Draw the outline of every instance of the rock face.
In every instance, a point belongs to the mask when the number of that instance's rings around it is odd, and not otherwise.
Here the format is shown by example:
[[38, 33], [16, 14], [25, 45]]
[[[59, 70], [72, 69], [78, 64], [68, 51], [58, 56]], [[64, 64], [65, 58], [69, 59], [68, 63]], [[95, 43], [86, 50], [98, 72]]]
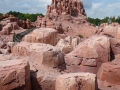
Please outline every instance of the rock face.
[[66, 54], [71, 52], [72, 51], [72, 47], [69, 42], [63, 39], [59, 40], [59, 41], [56, 46], [57, 47]]
[[0, 61], [0, 73], [1, 71], [0, 76], [0, 90], [14, 90], [12, 89], [17, 90], [31, 90], [30, 74], [30, 70], [28, 62], [25, 60], [10, 60], [6, 61]]
[[27, 35], [23, 38], [23, 42], [24, 41], [32, 43], [43, 43], [50, 44], [54, 46], [57, 44], [57, 31], [55, 29], [49, 28], [39, 28], [41, 29], [37, 29], [35, 30], [31, 33]]
[[72, 73], [70, 74], [66, 74], [58, 76], [56, 80], [56, 89], [54, 90], [95, 90], [95, 81], [96, 75], [95, 74], [85, 73]]
[[107, 35], [107, 36], [115, 38], [120, 39], [120, 26], [116, 25], [114, 27], [111, 23], [111, 25], [107, 25], [98, 29], [96, 32], [96, 34], [101, 35]]
[[42, 66], [44, 65], [40, 66], [36, 69], [39, 71], [35, 72], [31, 72], [31, 77], [32, 89], [35, 90], [55, 90], [55, 84], [57, 75], [58, 76], [62, 74], [56, 70], [52, 68], [50, 68], [46, 66]]
[[19, 30], [21, 28], [25, 29], [29, 29], [33, 27], [31, 22], [28, 18], [26, 21], [20, 20], [16, 17], [11, 15], [7, 15], [9, 16], [7, 17], [1, 21], [0, 22], [0, 34], [5, 35], [10, 35], [10, 31], [11, 32], [14, 30]]
[[61, 68], [65, 69], [64, 55], [63, 52], [53, 46], [47, 44], [37, 43], [33, 43], [21, 42], [21, 43], [13, 47], [12, 53], [15, 55], [24, 56], [30, 56], [30, 59], [29, 60], [37, 65], [42, 65], [40, 64], [48, 66], [52, 68]]
[[72, 72], [83, 72], [81, 71], [86, 72], [97, 73], [98, 70], [102, 63], [108, 62], [110, 59], [110, 45], [109, 38], [105, 36], [92, 36], [92, 37], [79, 44], [73, 51], [65, 56], [65, 61], [67, 65], [67, 69], [71, 71]]
[[10, 32], [12, 32], [13, 27], [12, 29], [12, 24], [10, 23], [5, 26], [3, 28], [0, 32], [0, 34], [5, 35], [10, 35]]
[[71, 52], [72, 50], [76, 48], [76, 47], [79, 43], [80, 42], [80, 38], [76, 37], [71, 38], [73, 37], [67, 37], [64, 39], [60, 39], [56, 46], [57, 47], [66, 54]]
[[84, 7], [83, 2], [79, 0], [52, 0], [52, 4], [47, 6], [47, 12], [45, 16], [45, 17], [38, 16], [36, 21], [35, 23], [36, 27], [47, 27], [56, 29], [58, 32], [58, 33], [62, 34], [65, 33], [66, 35], [75, 36], [81, 34], [85, 37], [88, 37], [94, 34], [94, 32], [95, 28], [87, 21], [87, 18]]
[[101, 90], [119, 90], [120, 88], [120, 71], [119, 73], [120, 65], [120, 61], [119, 60], [115, 60], [115, 61], [107, 63], [102, 64], [102, 65], [99, 71], [97, 77], [98, 75], [98, 85]]

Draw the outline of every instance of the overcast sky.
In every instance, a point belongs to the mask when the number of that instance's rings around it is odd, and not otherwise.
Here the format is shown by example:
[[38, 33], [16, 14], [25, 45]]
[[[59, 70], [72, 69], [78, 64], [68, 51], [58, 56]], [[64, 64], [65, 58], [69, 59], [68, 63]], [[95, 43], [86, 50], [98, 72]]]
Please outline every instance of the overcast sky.
[[[46, 6], [51, 3], [52, 0], [0, 0], [0, 11], [1, 13], [5, 13], [11, 11], [18, 11], [24, 13], [41, 13], [45, 14], [46, 12]], [[120, 15], [120, 0], [83, 0], [86, 12], [88, 17], [101, 18], [103, 18], [107, 16], [116, 16]]]

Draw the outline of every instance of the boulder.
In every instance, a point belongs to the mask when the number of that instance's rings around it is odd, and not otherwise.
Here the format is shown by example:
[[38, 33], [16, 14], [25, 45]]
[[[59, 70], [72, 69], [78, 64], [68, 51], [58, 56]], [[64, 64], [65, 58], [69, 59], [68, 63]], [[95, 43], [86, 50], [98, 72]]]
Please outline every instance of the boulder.
[[53, 46], [46, 44], [38, 43], [40, 44], [32, 44], [30, 47], [30, 56], [29, 60], [33, 63], [36, 63], [34, 64], [39, 66], [42, 65], [48, 66], [50, 68], [58, 68], [64, 70], [65, 68], [64, 53], [57, 48]]
[[99, 70], [97, 75], [98, 79], [98, 86], [100, 89], [101, 90], [119, 90], [120, 88], [120, 71], [119, 73], [120, 65], [120, 61], [119, 60], [115, 60], [115, 61], [102, 64], [101, 68]]
[[41, 29], [37, 29], [35, 30], [31, 33], [27, 35], [23, 38], [23, 42], [24, 41], [32, 43], [43, 43], [50, 44], [54, 46], [57, 44], [57, 31], [51, 28], [39, 28]]
[[7, 60], [5, 61], [0, 61], [0, 73], [1, 71], [0, 76], [0, 90], [31, 90], [30, 74], [30, 70], [28, 62], [25, 60]]
[[[113, 53], [112, 57], [113, 56], [114, 56], [118, 54], [120, 54], [120, 40], [115, 38], [110, 38], [111, 49]], [[113, 57], [113, 59], [114, 59], [114, 58]]]
[[28, 56], [30, 57], [29, 60], [30, 61], [38, 65], [44, 65], [48, 66], [52, 68], [58, 68], [65, 69], [65, 65], [64, 56], [63, 52], [61, 51], [57, 48], [48, 44], [38, 43], [32, 43], [22, 42], [13, 47], [12, 53], [15, 55], [24, 56]]
[[65, 56], [65, 60], [67, 69], [71, 71], [72, 72], [86, 72], [97, 73], [98, 70], [102, 63], [104, 63], [110, 61], [110, 45], [109, 38], [105, 36], [100, 36], [94, 35], [96, 36], [93, 36], [86, 40], [82, 42], [70, 53]]
[[31, 44], [26, 42], [22, 42], [18, 44], [12, 48], [12, 52], [14, 55], [25, 56], [29, 56], [30, 52], [30, 45], [33, 45]]
[[[32, 90], [55, 90], [55, 86], [56, 78], [58, 75], [62, 75], [61, 74], [59, 71], [52, 68], [47, 67], [44, 65], [42, 65], [36, 68], [35, 67], [37, 66], [33, 66], [34, 68], [31, 73], [31, 78]], [[37, 72], [34, 71], [37, 70]]]
[[18, 23], [17, 22], [13, 22], [15, 23], [12, 23], [13, 30], [15, 30], [19, 29]]
[[10, 32], [12, 32], [12, 28], [13, 29], [11, 24], [7, 24], [7, 25], [3, 27], [2, 31], [0, 31], [1, 34], [4, 35], [10, 35]]
[[96, 75], [95, 74], [85, 73], [71, 73], [69, 74], [59, 75], [56, 80], [56, 88], [55, 86], [56, 89], [54, 90], [95, 90], [95, 81]]
[[56, 46], [57, 47], [66, 54], [71, 52], [72, 50], [72, 48], [70, 44], [67, 40], [61, 39], [60, 39]]

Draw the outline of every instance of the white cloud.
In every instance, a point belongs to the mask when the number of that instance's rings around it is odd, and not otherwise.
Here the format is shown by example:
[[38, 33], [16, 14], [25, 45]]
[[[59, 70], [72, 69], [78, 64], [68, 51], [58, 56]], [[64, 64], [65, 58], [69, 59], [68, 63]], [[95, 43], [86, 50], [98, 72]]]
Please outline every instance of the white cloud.
[[26, 10], [33, 8], [31, 6], [27, 4], [24, 4], [20, 7], [23, 9], [28, 9]]

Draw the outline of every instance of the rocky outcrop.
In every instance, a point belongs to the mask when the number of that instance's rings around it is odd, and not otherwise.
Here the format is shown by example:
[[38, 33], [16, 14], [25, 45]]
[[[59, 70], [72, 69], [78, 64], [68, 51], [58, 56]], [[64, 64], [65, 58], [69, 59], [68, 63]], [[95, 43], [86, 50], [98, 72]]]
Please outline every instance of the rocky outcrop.
[[68, 41], [62, 39], [60, 40], [59, 41], [56, 46], [57, 47], [66, 54], [71, 52], [72, 51], [72, 47]]
[[69, 36], [69, 35], [71, 36], [75, 36], [80, 34], [84, 36], [85, 37], [89, 37], [94, 34], [95, 27], [94, 27], [88, 22], [86, 14], [84, 7], [83, 2], [78, 0], [66, 0], [68, 1], [64, 0], [59, 1], [57, 0], [53, 0], [51, 5], [48, 5], [47, 8], [47, 12], [45, 16], [45, 17], [38, 16], [36, 21], [35, 24], [36, 27], [40, 27], [45, 28], [45, 27], [49, 28], [53, 28], [57, 30], [59, 34], [63, 34], [64, 33]]
[[98, 79], [98, 85], [100, 89], [101, 90], [119, 90], [120, 88], [120, 74], [119, 70], [120, 66], [120, 61], [119, 60], [115, 60], [115, 61], [102, 64], [101, 68], [99, 70], [98, 75], [97, 73]]
[[95, 87], [95, 81], [96, 75], [95, 74], [85, 73], [69, 73], [71, 74], [66, 74], [58, 76], [56, 80], [56, 89], [54, 90], [96, 90]]
[[86, 72], [97, 73], [98, 70], [102, 63], [104, 63], [110, 61], [110, 45], [109, 38], [105, 36], [92, 36], [92, 37], [86, 40], [81, 43], [70, 53], [65, 56], [65, 61], [67, 65], [67, 69], [71, 71], [72, 72]]
[[66, 54], [71, 52], [72, 50], [76, 48], [76, 47], [79, 43], [80, 42], [80, 38], [76, 37], [71, 38], [73, 37], [67, 37], [64, 39], [60, 39], [56, 46], [57, 47]]
[[0, 76], [0, 90], [14, 90], [12, 89], [17, 90], [31, 90], [30, 74], [30, 70], [28, 62], [25, 60], [9, 60], [5, 61], [0, 61], [0, 73], [1, 71]]
[[57, 44], [57, 31], [55, 29], [49, 28], [40, 28], [33, 31], [33, 32], [27, 35], [23, 38], [23, 42], [24, 41], [32, 43], [43, 43], [50, 44], [54, 46]]
[[[32, 66], [34, 67], [31, 73], [31, 77], [32, 89], [35, 90], [55, 90], [55, 84], [57, 76], [61, 75], [61, 73], [59, 72], [60, 71], [52, 68], [50, 68], [44, 65], [42, 65], [38, 67]], [[37, 70], [37, 72], [34, 71]]]
[[13, 29], [12, 26], [12, 25], [13, 24], [9, 23], [7, 25], [3, 27], [3, 28], [0, 32], [0, 34], [5, 35], [10, 35], [10, 31], [11, 33]]

